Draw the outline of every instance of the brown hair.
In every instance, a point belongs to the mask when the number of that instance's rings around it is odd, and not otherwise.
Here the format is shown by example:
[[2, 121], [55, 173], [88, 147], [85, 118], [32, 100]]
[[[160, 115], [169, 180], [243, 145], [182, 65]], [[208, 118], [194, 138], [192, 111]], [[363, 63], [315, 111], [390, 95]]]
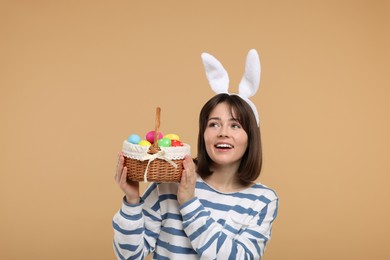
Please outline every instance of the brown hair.
[[242, 126], [248, 136], [248, 146], [242, 158], [238, 171], [237, 176], [242, 183], [246, 185], [256, 180], [260, 175], [262, 164], [262, 155], [261, 142], [260, 129], [257, 125], [256, 119], [250, 107], [243, 99], [236, 95], [231, 95], [223, 93], [215, 96], [206, 103], [201, 110], [199, 117], [198, 149], [198, 153], [196, 161], [198, 174], [203, 178], [210, 176], [213, 173], [210, 168], [212, 161], [206, 150], [204, 138], [204, 133], [206, 129], [209, 116], [213, 109], [219, 104], [224, 102], [227, 103], [231, 110]]

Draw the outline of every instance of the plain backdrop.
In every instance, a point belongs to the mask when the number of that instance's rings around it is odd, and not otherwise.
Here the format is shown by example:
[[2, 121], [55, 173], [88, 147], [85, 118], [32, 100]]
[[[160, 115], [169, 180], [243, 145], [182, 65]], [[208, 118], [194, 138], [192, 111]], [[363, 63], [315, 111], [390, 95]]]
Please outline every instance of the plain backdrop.
[[155, 107], [161, 106], [161, 132], [176, 133], [192, 147], [192, 155], [196, 156], [196, 144], [199, 109], [213, 94], [205, 77], [200, 54], [206, 51], [217, 57], [229, 72], [232, 92], [236, 92], [244, 69], [245, 56], [250, 48], [257, 48], [261, 58], [262, 74], [259, 92], [252, 99], [259, 111], [263, 144], [264, 168], [258, 181], [276, 190], [280, 198], [279, 216], [274, 224], [273, 236], [266, 250], [264, 260], [390, 259], [389, 240], [390, 123], [389, 36], [390, 15], [389, 2], [384, 0], [292, 1], [133, 1], [129, 0], [11, 1], [1, 0], [0, 8], [0, 259], [115, 259], [112, 247], [112, 217], [121, 205], [122, 194], [113, 179], [117, 157], [124, 139], [135, 132], [141, 135], [154, 128]]

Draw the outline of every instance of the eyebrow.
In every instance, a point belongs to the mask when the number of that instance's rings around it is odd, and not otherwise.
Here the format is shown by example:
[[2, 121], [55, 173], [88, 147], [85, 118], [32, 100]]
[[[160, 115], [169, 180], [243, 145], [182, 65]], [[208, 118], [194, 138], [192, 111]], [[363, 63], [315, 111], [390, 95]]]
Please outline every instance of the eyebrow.
[[[221, 121], [222, 119], [219, 117], [212, 117], [210, 118], [206, 121], [215, 120]], [[234, 119], [233, 117], [228, 120], [231, 121], [239, 122], [239, 120], [235, 118]]]

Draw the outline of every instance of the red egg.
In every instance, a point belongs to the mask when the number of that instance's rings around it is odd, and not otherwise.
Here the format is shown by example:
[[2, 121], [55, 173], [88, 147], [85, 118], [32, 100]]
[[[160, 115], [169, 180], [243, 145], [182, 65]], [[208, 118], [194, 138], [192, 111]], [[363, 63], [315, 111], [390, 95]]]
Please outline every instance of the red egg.
[[177, 140], [171, 140], [171, 145], [172, 147], [183, 146], [183, 143], [181, 141]]

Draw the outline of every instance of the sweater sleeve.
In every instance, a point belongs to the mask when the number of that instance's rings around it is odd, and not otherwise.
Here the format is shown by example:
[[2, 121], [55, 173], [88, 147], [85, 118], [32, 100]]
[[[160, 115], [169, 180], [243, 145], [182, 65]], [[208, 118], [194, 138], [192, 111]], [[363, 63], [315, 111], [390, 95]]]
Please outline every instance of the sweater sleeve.
[[278, 199], [276, 196], [271, 200], [267, 201], [267, 203], [259, 212], [259, 213], [248, 221], [244, 218], [240, 219], [233, 219], [228, 213], [226, 219], [217, 221], [212, 218], [209, 211], [204, 207], [199, 199], [195, 198], [182, 205], [180, 209], [183, 216], [183, 226], [186, 233], [190, 240], [193, 247], [201, 257], [201, 259], [261, 259], [268, 241], [271, 235], [272, 224], [277, 215]]
[[156, 184], [152, 184], [145, 192], [141, 199], [139, 204], [128, 204], [124, 198], [123, 200], [121, 209], [114, 215], [112, 223], [114, 231], [114, 238], [113, 243], [114, 251], [118, 259], [142, 259], [150, 253], [154, 251], [156, 240], [160, 231], [161, 225], [161, 219], [158, 198], [158, 193], [156, 188]]

